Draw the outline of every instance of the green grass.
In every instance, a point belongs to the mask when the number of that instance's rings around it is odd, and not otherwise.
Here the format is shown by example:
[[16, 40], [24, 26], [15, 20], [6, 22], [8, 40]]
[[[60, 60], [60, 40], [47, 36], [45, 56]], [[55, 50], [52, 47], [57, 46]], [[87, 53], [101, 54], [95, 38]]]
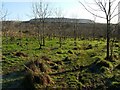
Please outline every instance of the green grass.
[[[39, 48], [39, 44], [37, 39], [33, 37], [26, 38], [24, 37], [20, 39], [19, 37], [15, 37], [14, 40], [11, 41], [11, 37], [8, 37], [7, 40], [4, 36], [2, 39], [2, 57], [3, 61], [2, 65], [3, 75], [8, 75], [14, 72], [18, 72], [24, 70], [24, 64], [32, 60], [40, 59], [43, 56], [45, 56], [50, 59], [50, 61], [55, 65], [51, 66], [48, 63], [48, 67], [51, 68], [52, 70], [51, 74], [52, 73], [60, 72], [68, 70], [72, 70], [81, 66], [90, 66], [87, 68], [86, 68], [83, 70], [82, 71], [78, 70], [74, 72], [71, 71], [71, 72], [64, 73], [60, 75], [51, 76], [53, 80], [56, 83], [52, 86], [59, 87], [85, 87], [92, 87], [96, 88], [100, 87], [101, 89], [104, 85], [105, 88], [110, 87], [112, 87], [112, 85], [118, 85], [120, 82], [115, 79], [111, 80], [111, 78], [116, 77], [118, 77], [114, 75], [120, 75], [120, 71], [115, 69], [115, 68], [119, 63], [120, 65], [120, 47], [115, 47], [114, 45], [114, 53], [112, 54], [116, 55], [117, 59], [113, 58], [116, 60], [114, 62], [106, 61], [104, 60], [106, 53], [106, 43], [104, 39], [98, 40], [78, 40], [77, 38], [77, 46], [74, 46], [74, 40], [70, 38], [65, 40], [62, 40], [62, 44], [63, 43], [61, 48], [59, 48], [59, 39], [57, 38], [50, 40], [47, 37], [46, 40], [46, 45], [40, 49]], [[94, 73], [89, 70], [89, 67], [92, 68], [96, 68], [96, 66], [92, 66], [92, 63], [96, 61], [98, 59], [100, 59], [100, 61], [96, 63], [96, 65], [101, 61], [103, 62], [101, 63], [105, 63], [110, 66], [108, 67], [104, 66], [104, 65], [99, 67], [98, 70], [102, 71], [102, 73], [94, 72]], [[24, 79], [20, 77], [23, 77], [21, 74], [19, 78], [19, 76], [15, 77], [14, 76], [10, 78], [3, 78], [3, 85], [4, 87], [8, 87], [10, 86], [9, 83], [14, 82], [17, 78], [22, 79]], [[60, 60], [62, 64], [55, 63]], [[120, 45], [120, 42], [118, 42], [114, 44], [116, 44]], [[81, 76], [80, 80], [78, 80], [78, 77]], [[111, 82], [112, 83], [108, 83], [107, 80]], [[57, 67], [57, 69], [52, 69], [53, 68], [54, 68]], [[67, 56], [67, 60], [66, 58]], [[6, 83], [7, 81], [7, 85]]]

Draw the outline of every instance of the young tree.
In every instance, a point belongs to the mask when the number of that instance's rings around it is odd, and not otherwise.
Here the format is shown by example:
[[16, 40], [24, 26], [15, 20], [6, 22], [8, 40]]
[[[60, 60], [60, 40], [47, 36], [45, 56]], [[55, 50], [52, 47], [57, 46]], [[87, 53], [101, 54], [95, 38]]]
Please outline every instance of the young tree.
[[8, 15], [8, 10], [4, 7], [4, 3], [2, 3], [4, 2], [0, 3], [1, 4], [0, 9], [0, 26], [1, 24], [0, 29], [1, 27], [0, 33], [2, 37], [2, 31], [6, 33], [4, 33], [6, 39], [6, 43], [8, 43], [7, 39], [8, 41], [8, 34], [7, 36], [8, 30], [7, 26], [8, 27], [7, 25], [6, 18]]
[[77, 27], [78, 23], [76, 18], [75, 21], [73, 24], [74, 26], [73, 25], [74, 29], [73, 27], [74, 39], [74, 45], [77, 46], [77, 41], [76, 43], [77, 37], [77, 31], [76, 33], [77, 29]]
[[34, 18], [36, 26], [38, 30], [38, 37], [40, 49], [41, 49], [41, 46], [45, 46], [45, 19], [49, 17], [51, 13], [50, 8], [49, 10], [49, 6], [47, 2], [44, 2], [41, 0], [40, 1], [32, 4], [32, 12], [34, 16], [35, 20]]
[[96, 16], [93, 15], [94, 19], [93, 28], [92, 36], [94, 41], [95, 35], [96, 23], [95, 20], [96, 22]]
[[61, 30], [63, 26], [62, 27], [63, 23], [64, 22], [62, 22], [64, 18], [62, 12], [63, 11], [59, 8], [60, 9], [56, 9], [55, 14], [58, 20], [57, 22], [58, 24], [58, 29], [59, 35], [59, 39], [60, 49], [62, 46], [62, 30]]
[[[81, 2], [79, 1], [84, 7], [88, 12], [97, 17], [101, 18], [106, 19], [107, 25], [106, 35], [107, 41], [107, 46], [106, 59], [109, 60], [110, 60], [110, 38], [111, 28], [110, 24], [111, 26], [111, 21], [114, 17], [118, 15], [118, 13], [120, 13], [119, 11], [116, 15], [115, 12], [115, 11], [118, 6], [118, 3], [115, 7], [113, 6], [116, 0], [94, 0], [95, 3], [98, 8], [97, 9], [93, 8], [88, 5], [86, 6]], [[93, 12], [89, 10], [91, 9], [95, 11], [98, 11], [104, 13], [105, 16], [104, 17], [99, 15], [100, 14], [96, 14]]]

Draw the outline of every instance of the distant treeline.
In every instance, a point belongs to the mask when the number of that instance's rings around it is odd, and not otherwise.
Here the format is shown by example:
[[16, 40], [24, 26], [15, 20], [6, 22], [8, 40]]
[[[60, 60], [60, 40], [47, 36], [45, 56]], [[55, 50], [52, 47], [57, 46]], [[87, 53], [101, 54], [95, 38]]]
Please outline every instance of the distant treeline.
[[[8, 32], [21, 32], [25, 34], [32, 35], [36, 36], [34, 35], [38, 34], [38, 32], [39, 30], [42, 34], [42, 29], [44, 28], [45, 35], [48, 36], [55, 37], [59, 36], [60, 33], [58, 32], [61, 32], [61, 35], [64, 37], [74, 37], [75, 34], [77, 36], [75, 37], [82, 38], [80, 37], [89, 38], [89, 37], [96, 38], [101, 38], [101, 37], [105, 38], [106, 36], [106, 24], [94, 23], [77, 23], [61, 22], [47, 22], [25, 21], [3, 21], [2, 24], [2, 29], [3, 33]], [[112, 24], [111, 27], [111, 37], [118, 38], [120, 39], [120, 25], [118, 24]], [[44, 27], [42, 26], [43, 24], [44, 26]]]

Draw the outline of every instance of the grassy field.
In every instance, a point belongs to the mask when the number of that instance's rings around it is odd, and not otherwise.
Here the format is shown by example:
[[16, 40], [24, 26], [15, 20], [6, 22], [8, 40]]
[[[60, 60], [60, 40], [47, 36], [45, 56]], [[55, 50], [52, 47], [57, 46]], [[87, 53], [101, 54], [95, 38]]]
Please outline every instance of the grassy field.
[[[57, 38], [50, 40], [46, 37], [46, 45], [40, 49], [39, 48], [39, 44], [37, 39], [33, 37], [27, 37], [29, 38], [21, 37], [23, 38], [15, 37], [7, 37], [7, 40], [4, 36], [2, 39], [2, 69], [3, 79], [2, 84], [3, 82], [3, 88], [16, 88], [23, 87], [38, 88], [36, 89], [43, 88], [70, 88], [91, 89], [119, 89], [120, 87], [120, 42], [116, 40], [113, 45], [113, 60], [111, 61], [107, 61], [105, 60], [106, 52], [106, 41], [103, 39], [85, 40], [81, 40], [77, 39], [77, 43], [76, 47], [74, 44], [74, 40], [71, 38], [64, 40], [62, 40], [62, 46], [63, 47], [59, 48], [59, 39]], [[28, 66], [28, 65], [32, 65], [33, 66]], [[32, 78], [27, 78], [27, 77], [31, 77]], [[31, 69], [32, 71], [28, 70]]]

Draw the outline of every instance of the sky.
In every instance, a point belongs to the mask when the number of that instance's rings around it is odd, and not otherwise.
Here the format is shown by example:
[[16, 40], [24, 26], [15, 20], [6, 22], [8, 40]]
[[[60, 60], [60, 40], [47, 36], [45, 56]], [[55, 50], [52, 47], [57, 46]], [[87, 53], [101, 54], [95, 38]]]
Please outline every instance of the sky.
[[[63, 17], [68, 18], [72, 18], [85, 19], [89, 19], [93, 20], [97, 22], [104, 23], [106, 23], [106, 20], [104, 19], [99, 18], [94, 16], [87, 11], [85, 9], [79, 2], [79, 1], [83, 3], [83, 4], [87, 4], [84, 1], [85, 0], [42, 0], [48, 3], [50, 9], [53, 13], [52, 12], [51, 17], [55, 17], [55, 13], [54, 12], [55, 12], [56, 8], [61, 10], [61, 13]], [[32, 17], [32, 9], [31, 11], [32, 3], [33, 3], [37, 1], [40, 1], [38, 0], [0, 0], [3, 4], [4, 5], [3, 10], [7, 10], [8, 11], [7, 20], [13, 20], [26, 21], [31, 19], [35, 17]], [[110, 22], [114, 23], [117, 23], [118, 19], [118, 16], [111, 20], [113, 21]], [[99, 14], [101, 16], [105, 16], [104, 13], [100, 12], [94, 12], [95, 14]], [[96, 6], [92, 4], [88, 4], [91, 7], [97, 9], [97, 7]], [[114, 8], [115, 6], [115, 4], [116, 6], [119, 0], [116, 0], [116, 1], [113, 6]], [[92, 3], [93, 0], [89, 0], [90, 3]], [[117, 13], [118, 9], [116, 9], [115, 14]]]

